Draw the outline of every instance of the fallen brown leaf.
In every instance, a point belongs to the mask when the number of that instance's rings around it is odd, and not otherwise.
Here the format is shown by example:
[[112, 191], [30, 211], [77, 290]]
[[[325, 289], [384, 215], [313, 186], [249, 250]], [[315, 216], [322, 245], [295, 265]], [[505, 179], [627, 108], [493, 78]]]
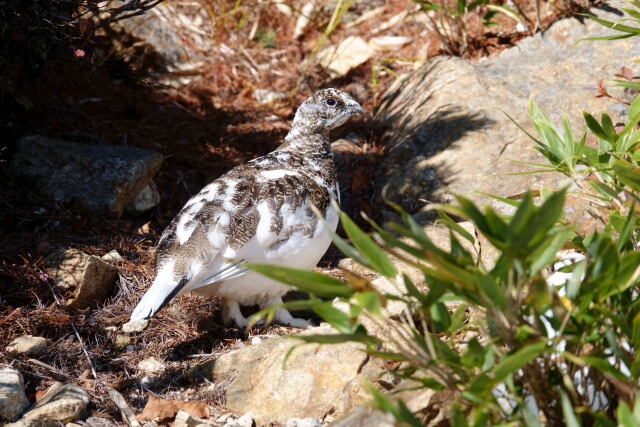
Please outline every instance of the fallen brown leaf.
[[168, 420], [173, 419], [178, 411], [182, 410], [197, 418], [208, 418], [209, 412], [205, 402], [202, 401], [198, 402], [173, 400], [169, 400], [150, 395], [146, 405], [142, 413], [139, 414], [135, 417], [140, 421], [151, 420], [157, 418], [161, 420]]

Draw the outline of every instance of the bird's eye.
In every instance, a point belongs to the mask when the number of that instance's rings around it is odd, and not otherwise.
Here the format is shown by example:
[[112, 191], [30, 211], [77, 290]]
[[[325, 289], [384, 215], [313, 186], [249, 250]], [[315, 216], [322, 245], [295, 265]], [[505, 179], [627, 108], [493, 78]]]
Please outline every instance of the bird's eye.
[[337, 102], [336, 100], [332, 98], [328, 98], [326, 101], [326, 104], [329, 106], [335, 106]]

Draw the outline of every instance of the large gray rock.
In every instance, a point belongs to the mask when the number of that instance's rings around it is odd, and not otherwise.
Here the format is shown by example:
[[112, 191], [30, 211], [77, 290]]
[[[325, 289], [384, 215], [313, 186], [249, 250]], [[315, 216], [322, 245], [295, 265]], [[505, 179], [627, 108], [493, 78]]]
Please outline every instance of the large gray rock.
[[[578, 138], [584, 128], [583, 111], [595, 113], [608, 112], [615, 120], [625, 113], [624, 107], [608, 99], [596, 97], [598, 80], [610, 78], [623, 65], [633, 67], [632, 60], [640, 55], [640, 44], [634, 39], [599, 42], [584, 41], [574, 47], [574, 43], [581, 38], [612, 33], [592, 20], [565, 19], [556, 23], [546, 32], [527, 39], [494, 57], [476, 62], [456, 58], [442, 57], [429, 61], [416, 71], [398, 80], [388, 91], [374, 113], [375, 120], [389, 126], [388, 152], [378, 172], [377, 181], [383, 195], [399, 203], [410, 212], [417, 213], [429, 201], [451, 201], [450, 193], [464, 194], [482, 204], [503, 205], [479, 193], [484, 192], [505, 196], [543, 187], [558, 188], [568, 183], [560, 174], [504, 175], [532, 169], [511, 160], [545, 163], [543, 157], [530, 147], [535, 144], [498, 109], [505, 111], [531, 132], [527, 102], [532, 98], [559, 126], [562, 113], [568, 113]], [[594, 226], [586, 217], [583, 200], [577, 200], [567, 210], [572, 220], [587, 229]], [[609, 20], [618, 20], [616, 15], [595, 10]]]
[[70, 297], [66, 302], [69, 306], [80, 309], [92, 306], [106, 298], [111, 292], [118, 277], [118, 272], [117, 268], [95, 256], [89, 255], [76, 249], [68, 249], [54, 252], [45, 258], [46, 270], [57, 286], [66, 290]]
[[[204, 52], [210, 49], [209, 40], [206, 36], [209, 31], [207, 11], [193, 10], [189, 17], [169, 2], [163, 2], [139, 15], [112, 23], [112, 29], [120, 33], [118, 40], [119, 46], [124, 60], [132, 69], [140, 71], [166, 73], [161, 76], [161, 81], [167, 84], [176, 85], [190, 81], [193, 77], [186, 76], [192, 71], [202, 66], [202, 61], [206, 59]], [[125, 2], [119, 0], [111, 2], [113, 6], [123, 5]], [[170, 73], [181, 71], [174, 76]]]
[[30, 403], [26, 396], [24, 389], [24, 380], [20, 372], [16, 369], [7, 367], [0, 370], [0, 419], [8, 420], [12, 420], [19, 416], [29, 405]]
[[[329, 345], [303, 344], [298, 340], [287, 338], [274, 338], [224, 354], [214, 361], [201, 365], [192, 372], [193, 377], [204, 376], [213, 381], [227, 384], [225, 400], [228, 409], [242, 413], [251, 412], [257, 421], [273, 421], [285, 424], [288, 419], [312, 417], [322, 419], [327, 414], [342, 416], [371, 397], [362, 384], [363, 379], [373, 381], [383, 370], [378, 361], [370, 360], [362, 350], [363, 346], [353, 343]], [[328, 334], [337, 333], [329, 327], [318, 327], [304, 333]], [[299, 346], [290, 353], [292, 346]]]
[[64, 423], [68, 423], [77, 420], [86, 408], [89, 402], [89, 394], [77, 385], [72, 383], [54, 383], [44, 395], [40, 397], [29, 411], [25, 413], [20, 421], [30, 421], [34, 420], [53, 421]]
[[136, 147], [104, 145], [81, 144], [39, 136], [29, 136], [20, 139], [17, 143], [15, 153], [11, 165], [14, 173], [31, 181], [44, 193], [51, 195], [56, 201], [63, 202], [75, 201], [85, 208], [97, 212], [110, 212], [120, 216], [128, 204], [134, 201], [139, 192], [147, 185], [158, 171], [162, 162], [162, 156], [158, 153]]

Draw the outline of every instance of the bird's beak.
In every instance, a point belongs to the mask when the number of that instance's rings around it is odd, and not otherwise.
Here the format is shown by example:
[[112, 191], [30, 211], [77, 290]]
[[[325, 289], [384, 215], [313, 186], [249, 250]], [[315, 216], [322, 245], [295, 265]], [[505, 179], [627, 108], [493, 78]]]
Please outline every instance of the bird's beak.
[[362, 106], [358, 103], [356, 101], [350, 100], [348, 101], [347, 101], [345, 105], [350, 113], [353, 114], [363, 114], [366, 112]]

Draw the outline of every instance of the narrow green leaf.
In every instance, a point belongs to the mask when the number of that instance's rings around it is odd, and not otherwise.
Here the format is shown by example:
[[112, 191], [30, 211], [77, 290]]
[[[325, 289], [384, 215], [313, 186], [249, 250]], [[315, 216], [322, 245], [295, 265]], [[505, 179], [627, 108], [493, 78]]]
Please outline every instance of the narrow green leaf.
[[447, 214], [439, 210], [437, 212], [441, 219], [444, 224], [450, 229], [456, 232], [461, 236], [471, 243], [475, 243], [475, 238], [465, 229], [448, 216]]
[[326, 297], [350, 297], [353, 293], [352, 289], [339, 280], [320, 273], [267, 264], [246, 264], [245, 266], [250, 269], [270, 278], [314, 295]]
[[636, 27], [633, 27], [621, 24], [618, 22], [613, 22], [602, 19], [590, 14], [585, 14], [583, 15], [606, 27], [622, 32], [628, 33], [632, 35], [640, 35], [640, 28]]
[[602, 127], [607, 136], [607, 140], [612, 142], [616, 140], [617, 136], [617, 134], [615, 128], [611, 119], [609, 115], [605, 113], [602, 113], [601, 118]]
[[495, 11], [511, 18], [517, 22], [520, 22], [520, 17], [516, 11], [508, 7], [500, 5], [494, 4], [489, 4], [485, 7], [490, 10]]
[[430, 309], [431, 318], [438, 332], [444, 332], [448, 330], [451, 325], [451, 318], [447, 309], [445, 305], [441, 302], [437, 302], [431, 306]]
[[[640, 96], [636, 96], [629, 108], [628, 114], [629, 115], [627, 116], [632, 118], [637, 116], [640, 115]], [[636, 82], [639, 86], [640, 86], [640, 82]]]
[[342, 226], [353, 244], [368, 263], [368, 265], [384, 276], [390, 278], [394, 278], [397, 274], [396, 268], [380, 247], [365, 233], [342, 211], [340, 215]]
[[568, 427], [581, 427], [581, 424], [578, 419], [573, 410], [573, 407], [571, 401], [563, 390], [560, 390], [561, 398], [561, 404], [565, 422]]
[[545, 341], [540, 341], [526, 346], [509, 356], [499, 362], [493, 370], [494, 383], [502, 381], [509, 375], [521, 368], [532, 360], [537, 357], [545, 351], [547, 345]]
[[586, 123], [591, 132], [601, 139], [611, 142], [608, 137], [605, 131], [598, 122], [590, 113], [584, 112], [583, 115]]
[[627, 185], [636, 191], [640, 191], [640, 168], [633, 165], [625, 160], [621, 159], [618, 159], [613, 162], [612, 167], [613, 170], [619, 180], [626, 185]]
[[414, 427], [422, 427], [422, 423], [415, 418], [415, 417], [401, 400], [396, 404], [379, 392], [377, 389], [367, 382], [365, 386], [369, 392], [373, 396], [373, 400], [376, 407], [384, 412], [387, 412], [392, 414], [397, 422], [407, 424]]
[[344, 334], [350, 334], [354, 332], [354, 325], [351, 321], [346, 313], [332, 306], [331, 302], [328, 302], [315, 305], [312, 310], [338, 331]]

